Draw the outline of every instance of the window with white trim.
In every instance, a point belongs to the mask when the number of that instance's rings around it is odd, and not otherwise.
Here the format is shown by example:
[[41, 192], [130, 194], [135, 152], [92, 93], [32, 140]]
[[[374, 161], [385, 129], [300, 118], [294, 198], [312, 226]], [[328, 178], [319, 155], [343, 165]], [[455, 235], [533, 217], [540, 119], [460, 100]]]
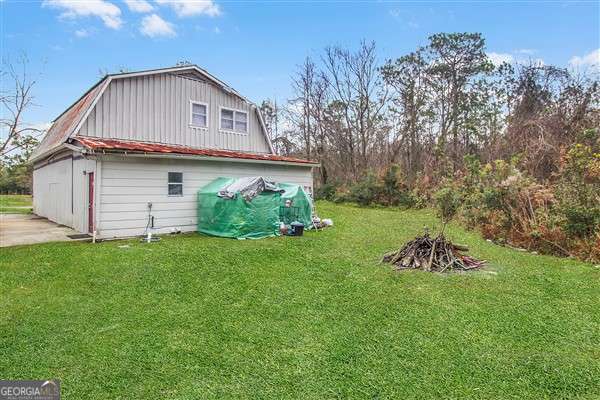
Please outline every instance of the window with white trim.
[[220, 129], [240, 133], [248, 133], [248, 113], [243, 111], [236, 110], [224, 108], [221, 108], [220, 123]]
[[168, 172], [168, 196], [183, 196], [183, 173], [179, 172]]
[[190, 108], [191, 112], [190, 121], [190, 125], [195, 127], [199, 127], [206, 128], [208, 125], [208, 108], [207, 104], [193, 101], [192, 100]]

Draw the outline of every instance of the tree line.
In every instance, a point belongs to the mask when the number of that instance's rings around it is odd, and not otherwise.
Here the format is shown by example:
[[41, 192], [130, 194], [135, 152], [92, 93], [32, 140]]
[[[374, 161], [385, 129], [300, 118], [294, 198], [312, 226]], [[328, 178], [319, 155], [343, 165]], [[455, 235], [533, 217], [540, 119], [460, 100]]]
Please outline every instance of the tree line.
[[600, 88], [597, 69], [577, 71], [544, 64], [539, 61], [495, 65], [486, 53], [484, 37], [477, 33], [440, 33], [430, 36], [427, 44], [397, 58], [379, 62], [375, 42], [363, 42], [354, 50], [334, 46], [326, 48], [316, 57], [308, 57], [300, 64], [291, 81], [293, 96], [282, 107], [267, 99], [261, 106], [272, 141], [278, 153], [309, 158], [321, 162], [315, 177], [316, 197], [335, 201], [412, 207], [431, 206], [438, 198], [451, 199], [459, 206], [458, 215], [466, 225], [479, 229], [486, 238], [531, 250], [595, 261], [600, 260]]
[[361, 179], [370, 171], [378, 171], [392, 164], [399, 165], [406, 177], [406, 184], [413, 186], [419, 176], [429, 176], [436, 180], [465, 168], [465, 155], [474, 155], [484, 162], [520, 156], [523, 169], [539, 180], [549, 179], [557, 170], [561, 149], [575, 142], [582, 131], [600, 126], [599, 105], [599, 86], [597, 76], [571, 71], [532, 60], [527, 63], [494, 65], [486, 53], [484, 37], [478, 33], [441, 33], [430, 36], [426, 45], [400, 57], [380, 62], [375, 42], [363, 42], [354, 50], [334, 46], [325, 48], [317, 58], [307, 57], [292, 77], [293, 96], [283, 107], [265, 99], [261, 107], [271, 139], [279, 153], [300, 155], [321, 162], [316, 184], [349, 183]]

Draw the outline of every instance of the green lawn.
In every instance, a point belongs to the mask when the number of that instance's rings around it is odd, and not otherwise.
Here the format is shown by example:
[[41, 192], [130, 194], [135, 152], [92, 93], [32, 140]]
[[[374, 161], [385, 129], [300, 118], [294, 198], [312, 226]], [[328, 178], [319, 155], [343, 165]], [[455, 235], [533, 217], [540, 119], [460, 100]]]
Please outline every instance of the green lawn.
[[29, 195], [0, 195], [0, 214], [14, 213], [27, 214], [31, 213], [32, 205], [32, 197]]
[[213, 399], [264, 398], [325, 399], [330, 398], [393, 399], [505, 399], [600, 398], [600, 267], [571, 260], [528, 254], [496, 246], [457, 226], [450, 226], [449, 235], [470, 246], [472, 255], [489, 260], [489, 266], [479, 272], [445, 275], [414, 271], [396, 272], [377, 262], [382, 253], [401, 244], [435, 220], [430, 211], [392, 211], [322, 203], [317, 206], [322, 216], [334, 218], [335, 227], [302, 237], [239, 241], [194, 235], [164, 238], [160, 243], [143, 244], [133, 240], [100, 243], [61, 243], [0, 249], [0, 376], [4, 379], [60, 378], [65, 399]]

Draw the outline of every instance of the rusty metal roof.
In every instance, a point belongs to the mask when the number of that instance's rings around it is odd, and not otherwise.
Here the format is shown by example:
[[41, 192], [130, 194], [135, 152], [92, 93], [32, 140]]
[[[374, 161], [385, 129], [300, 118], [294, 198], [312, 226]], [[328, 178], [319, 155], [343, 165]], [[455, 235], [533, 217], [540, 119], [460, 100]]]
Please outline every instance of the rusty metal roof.
[[77, 125], [81, 120], [95, 99], [101, 91], [103, 86], [104, 79], [102, 79], [69, 108], [56, 119], [38, 146], [31, 155], [31, 160], [57, 147], [65, 142], [73, 132]]
[[85, 147], [95, 151], [113, 150], [127, 152], [148, 153], [186, 155], [193, 155], [209, 157], [256, 160], [295, 163], [309, 165], [318, 165], [318, 163], [313, 161], [291, 157], [280, 156], [273, 154], [266, 154], [248, 153], [226, 150], [202, 148], [194, 148], [156, 143], [129, 141], [114, 139], [93, 138], [89, 137], [75, 136], [73, 139]]

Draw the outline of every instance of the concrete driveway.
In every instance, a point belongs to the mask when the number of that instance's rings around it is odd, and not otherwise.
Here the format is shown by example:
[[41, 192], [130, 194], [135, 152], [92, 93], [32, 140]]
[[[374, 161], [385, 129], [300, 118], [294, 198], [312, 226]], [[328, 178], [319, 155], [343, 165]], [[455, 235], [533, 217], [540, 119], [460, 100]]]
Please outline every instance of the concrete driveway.
[[0, 214], [0, 247], [6, 247], [18, 245], [60, 241], [69, 241], [74, 240], [66, 236], [80, 233], [70, 228], [52, 222], [44, 218], [33, 215], [13, 214]]

